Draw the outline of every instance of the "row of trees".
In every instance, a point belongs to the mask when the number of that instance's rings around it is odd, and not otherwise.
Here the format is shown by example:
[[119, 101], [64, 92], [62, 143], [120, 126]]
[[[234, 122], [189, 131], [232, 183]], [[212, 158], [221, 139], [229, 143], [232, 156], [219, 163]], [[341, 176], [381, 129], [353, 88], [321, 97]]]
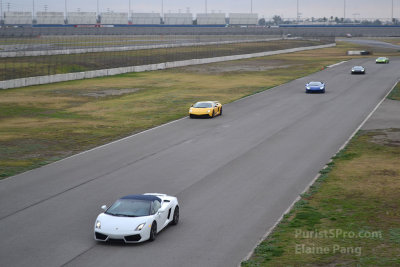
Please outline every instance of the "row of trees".
[[[346, 18], [347, 19], [330, 16], [332, 17], [328, 18], [326, 17], [320, 18], [314, 18], [314, 17], [302, 20], [302, 23], [324, 23], [347, 24], [351, 24], [372, 25], [380, 25], [389, 24], [391, 23], [384, 22], [378, 19], [374, 20], [358, 20], [356, 19], [354, 20]], [[268, 26], [284, 24], [294, 24], [298, 23], [297, 20], [289, 19], [284, 20], [281, 16], [276, 15], [269, 21], [265, 20], [265, 18], [261, 18], [258, 23], [259, 25], [264, 26]], [[393, 20], [391, 24], [396, 25], [400, 25], [400, 23], [398, 19], [393, 18]]]

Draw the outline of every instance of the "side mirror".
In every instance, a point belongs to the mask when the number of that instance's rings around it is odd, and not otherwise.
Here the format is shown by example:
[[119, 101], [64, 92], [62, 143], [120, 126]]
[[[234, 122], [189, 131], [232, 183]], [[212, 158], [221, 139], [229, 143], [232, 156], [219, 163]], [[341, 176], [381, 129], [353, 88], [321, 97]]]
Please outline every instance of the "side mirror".
[[164, 205], [166, 206], [162, 206], [158, 211], [160, 213], [161, 213], [165, 212], [168, 206], [169, 205]]
[[104, 206], [101, 206], [101, 209], [105, 211], [107, 210], [107, 206], [106, 205], [102, 205]]

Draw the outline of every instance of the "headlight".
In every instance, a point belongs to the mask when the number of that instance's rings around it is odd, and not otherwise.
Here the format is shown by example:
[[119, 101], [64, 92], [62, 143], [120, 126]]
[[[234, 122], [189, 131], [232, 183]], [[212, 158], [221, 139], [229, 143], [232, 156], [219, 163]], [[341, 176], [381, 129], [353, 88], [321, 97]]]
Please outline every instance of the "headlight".
[[320, 89], [324, 89], [323, 85], [322, 87], [321, 85]]
[[212, 110], [208, 110], [208, 113], [212, 112], [210, 111]]
[[139, 231], [143, 229], [145, 225], [145, 223], [141, 223], [143, 224], [138, 225], [135, 230], [135, 231]]
[[310, 89], [310, 87], [306, 87], [306, 89]]
[[101, 223], [98, 219], [96, 222], [95, 228], [97, 229], [101, 229]]
[[190, 108], [189, 112], [192, 112], [192, 108]]

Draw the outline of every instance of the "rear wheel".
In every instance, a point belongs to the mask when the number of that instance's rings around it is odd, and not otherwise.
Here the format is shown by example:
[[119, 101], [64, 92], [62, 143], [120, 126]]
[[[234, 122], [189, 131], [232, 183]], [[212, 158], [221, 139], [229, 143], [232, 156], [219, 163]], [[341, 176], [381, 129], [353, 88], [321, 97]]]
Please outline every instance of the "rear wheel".
[[211, 118], [215, 117], [214, 116], [214, 109], [211, 115]]
[[171, 221], [172, 226], [173, 225], [177, 225], [179, 221], [179, 206], [176, 206], [174, 211], [172, 223]]
[[222, 108], [221, 106], [220, 112], [220, 116], [222, 116]]
[[157, 231], [157, 223], [154, 221], [151, 227], [149, 241], [151, 242], [155, 240], [156, 239]]

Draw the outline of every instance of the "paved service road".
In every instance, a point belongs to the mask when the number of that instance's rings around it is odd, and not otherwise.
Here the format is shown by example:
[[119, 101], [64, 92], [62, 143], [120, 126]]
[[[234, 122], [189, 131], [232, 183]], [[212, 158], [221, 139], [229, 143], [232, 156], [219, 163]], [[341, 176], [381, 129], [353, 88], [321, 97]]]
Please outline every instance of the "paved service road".
[[397, 45], [381, 41], [377, 40], [363, 39], [335, 39], [338, 41], [350, 42], [351, 43], [366, 46], [371, 46], [383, 48], [390, 49], [400, 50], [400, 45]]
[[[392, 59], [389, 65], [376, 65], [373, 59], [361, 59], [349, 62], [224, 106], [224, 116], [208, 120], [186, 118], [120, 141], [0, 182], [0, 266], [9, 266], [235, 266], [245, 257], [260, 238], [278, 219], [373, 109], [400, 77], [400, 59]], [[155, 242], [137, 245], [99, 244], [93, 240], [92, 232], [93, 224], [102, 204], [109, 204], [119, 197], [129, 193], [159, 192], [176, 195], [181, 203], [181, 223], [176, 227], [170, 227], [161, 233]], [[321, 80], [327, 83], [327, 93], [322, 95], [304, 93], [304, 84], [311, 80]], [[368, 75], [351, 76], [349, 71], [353, 65], [365, 65]]]

